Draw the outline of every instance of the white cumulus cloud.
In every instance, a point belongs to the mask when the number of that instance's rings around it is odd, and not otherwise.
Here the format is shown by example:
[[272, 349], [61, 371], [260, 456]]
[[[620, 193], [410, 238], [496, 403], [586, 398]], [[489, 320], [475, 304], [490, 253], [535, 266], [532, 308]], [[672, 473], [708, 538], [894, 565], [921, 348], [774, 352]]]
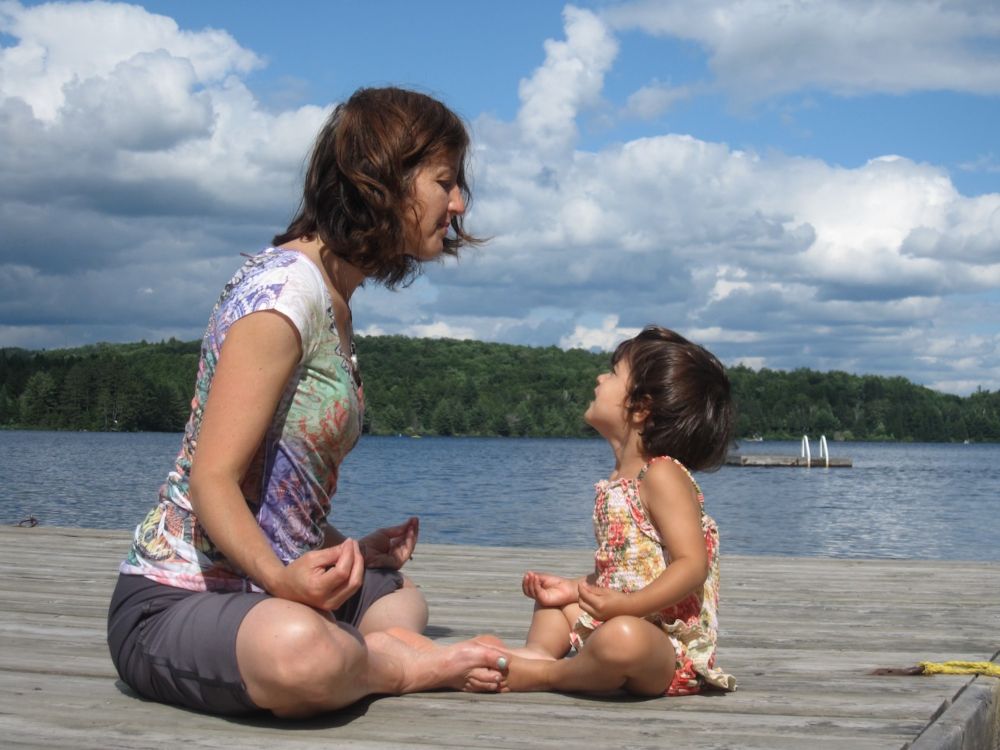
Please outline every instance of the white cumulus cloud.
[[546, 61], [530, 78], [522, 80], [519, 89], [522, 104], [518, 117], [525, 141], [544, 152], [572, 146], [576, 136], [576, 118], [582, 109], [594, 105], [599, 101], [605, 73], [617, 55], [618, 45], [601, 20], [593, 13], [569, 5], [564, 9], [566, 41], [549, 39], [545, 43]]
[[776, 3], [771, 0], [705, 0], [695, 3], [678, 0], [637, 0], [609, 6], [601, 16], [615, 29], [641, 29], [645, 32], [698, 42], [708, 53], [710, 66], [720, 85], [740, 99], [751, 101], [800, 90], [819, 88], [846, 95], [874, 92], [901, 93], [916, 91], [952, 90], [982, 94], [1000, 94], [1000, 18], [993, 3], [968, 0], [943, 3], [918, 0], [825, 0], [821, 2], [798, 0]]
[[[520, 81], [520, 111], [508, 121], [486, 116], [475, 121], [475, 194], [467, 226], [493, 241], [437, 266], [403, 293], [365, 287], [353, 302], [360, 331], [608, 349], [650, 322], [666, 325], [707, 345], [728, 363], [899, 374], [949, 390], [1000, 387], [1000, 348], [993, 321], [1000, 318], [1000, 194], [964, 196], [943, 167], [884, 153], [850, 169], [818, 158], [756, 152], [694, 135], [648, 130], [646, 135], [584, 149], [579, 136], [581, 121], [608, 106], [603, 91], [629, 28], [696, 41], [706, 48], [720, 85], [755, 98], [813, 86], [839, 92], [908, 91], [931, 85], [961, 91], [996, 92], [995, 23], [983, 4], [880, 3], [664, 2], [605, 5], [600, 12], [566, 6], [563, 38], [546, 40], [544, 61]], [[302, 160], [330, 106], [306, 106], [273, 113], [260, 105], [245, 77], [264, 61], [221, 30], [188, 31], [137, 6], [97, 2], [25, 6], [0, 1], [0, 173], [0, 345], [53, 346], [91, 341], [197, 337], [219, 288], [239, 262], [238, 253], [262, 246], [295, 206]], [[614, 117], [653, 119], [694, 91], [649, 78]], [[938, 68], [928, 71], [916, 48], [926, 45]]]

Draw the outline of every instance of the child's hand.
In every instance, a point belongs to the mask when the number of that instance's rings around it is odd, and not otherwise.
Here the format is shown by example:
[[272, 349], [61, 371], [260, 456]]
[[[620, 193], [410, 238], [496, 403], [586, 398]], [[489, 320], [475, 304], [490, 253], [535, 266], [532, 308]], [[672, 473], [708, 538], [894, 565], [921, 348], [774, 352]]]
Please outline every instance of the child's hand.
[[582, 609], [596, 619], [602, 622], [619, 615], [628, 614], [626, 604], [627, 594], [611, 589], [601, 587], [582, 581], [579, 584], [579, 603]]
[[576, 581], [551, 574], [529, 571], [524, 574], [522, 582], [522, 591], [528, 597], [533, 599], [543, 606], [548, 607], [560, 607], [577, 601], [577, 586]]

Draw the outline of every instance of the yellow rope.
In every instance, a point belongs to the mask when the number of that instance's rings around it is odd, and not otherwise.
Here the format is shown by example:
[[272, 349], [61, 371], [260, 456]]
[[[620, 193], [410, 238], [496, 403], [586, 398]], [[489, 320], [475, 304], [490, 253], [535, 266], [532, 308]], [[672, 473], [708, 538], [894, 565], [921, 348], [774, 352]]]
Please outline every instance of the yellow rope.
[[1000, 677], [1000, 664], [984, 661], [977, 662], [969, 661], [948, 661], [946, 662], [920, 662], [919, 666], [923, 669], [923, 674], [973, 674]]

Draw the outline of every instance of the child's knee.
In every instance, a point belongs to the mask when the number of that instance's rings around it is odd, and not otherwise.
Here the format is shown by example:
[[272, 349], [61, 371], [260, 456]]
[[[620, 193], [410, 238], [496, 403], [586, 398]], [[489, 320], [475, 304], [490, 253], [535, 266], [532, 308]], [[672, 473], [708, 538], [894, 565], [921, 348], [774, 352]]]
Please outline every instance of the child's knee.
[[647, 661], [660, 646], [671, 647], [669, 641], [656, 626], [641, 618], [630, 616], [617, 616], [607, 621], [590, 636], [585, 647], [596, 649], [595, 656], [606, 662], [622, 665], [630, 665]]

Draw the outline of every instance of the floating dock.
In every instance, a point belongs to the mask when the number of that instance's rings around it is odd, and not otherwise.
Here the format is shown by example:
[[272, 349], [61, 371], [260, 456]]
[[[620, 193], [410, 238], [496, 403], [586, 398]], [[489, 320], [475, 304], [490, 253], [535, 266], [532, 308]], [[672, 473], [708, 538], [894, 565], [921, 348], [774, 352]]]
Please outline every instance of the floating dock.
[[[819, 440], [819, 451], [816, 457], [813, 456], [808, 435], [803, 435], [801, 439], [800, 456], [757, 454], [753, 453], [744, 455], [733, 453], [728, 454], [724, 464], [733, 466], [756, 467], [786, 467], [849, 468], [853, 466], [853, 459], [841, 457], [831, 457], [826, 436], [822, 435]], [[763, 442], [760, 438], [752, 439], [747, 442]]]
[[851, 468], [853, 464], [853, 459], [844, 457], [835, 457], [823, 458], [785, 455], [749, 454], [728, 454], [724, 464], [732, 466], [755, 467], [800, 467], [823, 468]]
[[[1000, 562], [723, 556], [719, 664], [739, 679], [736, 693], [641, 700], [621, 695], [601, 698], [545, 693], [486, 695], [440, 692], [367, 699], [344, 711], [305, 721], [280, 721], [265, 715], [240, 719], [205, 715], [139, 699], [117, 678], [105, 645], [106, 608], [131, 532], [40, 527], [0, 529], [0, 743], [7, 748], [45, 748], [158, 750], [173, 747], [279, 750], [482, 748], [625, 748], [659, 750], [671, 745], [693, 748], [852, 750], [895, 748], [952, 750], [996, 747], [998, 679], [979, 675], [877, 676], [869, 673], [876, 667], [907, 667], [922, 661], [996, 660], [1000, 645]], [[519, 591], [525, 568], [576, 576], [593, 565], [591, 550], [481, 547], [421, 544], [406, 571], [423, 588], [432, 612], [428, 636], [446, 643], [490, 631], [511, 642], [522, 643], [533, 606]], [[503, 523], [501, 514], [483, 523]]]

